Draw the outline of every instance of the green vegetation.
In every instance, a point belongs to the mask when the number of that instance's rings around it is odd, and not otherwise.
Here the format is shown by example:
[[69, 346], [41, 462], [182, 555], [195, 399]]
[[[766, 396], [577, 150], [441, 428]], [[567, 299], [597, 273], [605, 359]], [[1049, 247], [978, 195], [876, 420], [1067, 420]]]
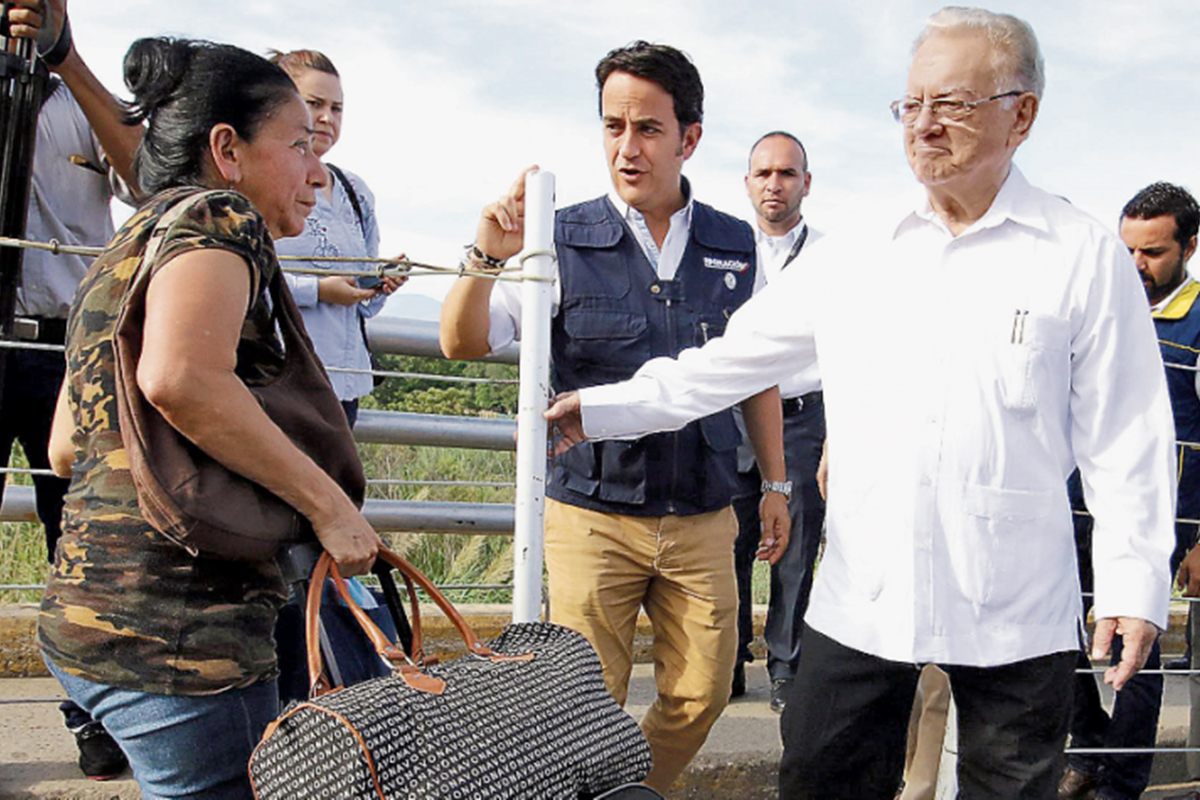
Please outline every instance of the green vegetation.
[[[371, 445], [359, 445], [368, 478], [415, 482], [370, 485], [369, 498], [487, 503], [513, 503], [514, 489], [510, 486], [416, 484], [423, 481], [511, 484], [515, 479], [514, 453], [426, 447]], [[483, 535], [397, 533], [385, 535], [390, 544], [439, 585], [473, 585], [512, 584], [511, 537]], [[390, 378], [363, 402], [363, 407], [397, 411], [511, 418], [517, 405], [517, 387], [511, 384], [481, 383], [450, 384], [419, 378]], [[48, 571], [42, 528], [39, 524], [0, 524], [0, 584], [42, 584]], [[517, 372], [515, 366], [389, 356], [382, 356], [384, 367], [393, 371], [515, 381]], [[507, 602], [510, 594], [508, 590], [451, 592], [455, 602]], [[755, 569], [754, 601], [766, 603], [768, 575], [764, 565]], [[40, 591], [0, 591], [0, 602], [34, 602], [40, 597]], [[29, 476], [9, 475], [12, 484], [29, 484]], [[18, 447], [14, 452], [12, 466], [26, 466]]]

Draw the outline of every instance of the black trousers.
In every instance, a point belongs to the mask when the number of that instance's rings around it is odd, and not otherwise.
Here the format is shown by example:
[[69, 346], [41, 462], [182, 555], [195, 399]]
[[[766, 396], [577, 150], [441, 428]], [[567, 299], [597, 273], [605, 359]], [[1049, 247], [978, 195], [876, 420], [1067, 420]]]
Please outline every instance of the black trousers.
[[[1131, 678], [1116, 696], [1111, 714], [1104, 710], [1095, 675], [1079, 674], [1074, 675], [1073, 706], [1069, 729], [1073, 746], [1081, 748], [1150, 749], [1155, 747], [1164, 683], [1163, 675], [1140, 673]], [[1154, 754], [1114, 754], [1096, 755], [1075, 753], [1068, 756], [1067, 761], [1072, 768], [1098, 780], [1097, 788], [1107, 800], [1137, 800], [1149, 784]], [[1080, 582], [1084, 597], [1083, 614], [1085, 619], [1093, 603], [1094, 579], [1092, 564], [1093, 518], [1076, 514], [1074, 522]], [[1069, 488], [1073, 505], [1085, 511], [1078, 470], [1070, 477]], [[1155, 640], [1144, 669], [1153, 670], [1161, 667], [1160, 642]], [[1113, 638], [1111, 664], [1119, 663], [1123, 647], [1122, 637], [1118, 635]], [[1086, 669], [1092, 666], [1087, 650], [1081, 649], [1077, 656], [1077, 667]], [[1194, 528], [1176, 534], [1182, 544], [1189, 540], [1183, 537], [1194, 533]], [[1175, 551], [1186, 555], [1187, 547], [1184, 543]], [[1171, 566], [1173, 575], [1179, 563], [1173, 556]]]
[[[14, 440], [19, 441], [32, 469], [48, 469], [50, 465], [47, 451], [57, 396], [66, 369], [63, 353], [50, 351], [3, 349], [0, 354], [6, 361], [0, 409], [0, 447], [7, 462]], [[45, 530], [48, 559], [53, 562], [56, 545], [60, 535], [64, 495], [69, 485], [69, 480], [48, 476], [35, 476], [34, 480], [37, 512]], [[0, 492], [3, 488], [5, 476], [0, 472]]]
[[[14, 441], [19, 441], [32, 469], [49, 469], [48, 446], [58, 392], [65, 372], [65, 359], [61, 352], [32, 350], [0, 349], [0, 357], [6, 359], [3, 388], [0, 397], [0, 446], [6, 463]], [[35, 476], [34, 480], [37, 514], [44, 527], [48, 560], [53, 563], [58, 540], [61, 534], [61, 521], [65, 496], [70, 480], [48, 476]], [[59, 705], [67, 727], [74, 730], [91, 722], [90, 716], [72, 701], [68, 700]], [[5, 484], [5, 475], [0, 472], [0, 494]]]
[[[786, 414], [783, 421], [784, 445], [787, 479], [793, 481], [793, 493], [788, 505], [791, 527], [790, 544], [778, 563], [771, 567], [769, 602], [764, 635], [767, 646], [767, 667], [771, 680], [793, 679], [799, 662], [803, 621], [810, 595], [825, 515], [825, 503], [817, 488], [816, 475], [825, 436], [824, 408], [821, 391], [806, 395], [800, 412]], [[738, 632], [738, 660], [745, 663], [754, 660], [749, 647], [753, 638], [751, 595], [751, 575], [761, 535], [759, 512], [761, 477], [757, 466], [741, 476], [745, 495], [734, 499], [733, 506], [738, 519], [739, 531], [735, 546], [735, 568], [739, 597]]]
[[[851, 649], [806, 626], [804, 632], [804, 654], [781, 722], [784, 750], [780, 773], [780, 797], [784, 800], [894, 800], [902, 778], [907, 727], [919, 674], [919, 664], [890, 661]], [[944, 665], [957, 707], [959, 738], [959, 797], [964, 800], [1024, 798], [1050, 800], [1056, 796], [1057, 768], [1065, 742], [1076, 653], [1070, 651], [988, 668]]]

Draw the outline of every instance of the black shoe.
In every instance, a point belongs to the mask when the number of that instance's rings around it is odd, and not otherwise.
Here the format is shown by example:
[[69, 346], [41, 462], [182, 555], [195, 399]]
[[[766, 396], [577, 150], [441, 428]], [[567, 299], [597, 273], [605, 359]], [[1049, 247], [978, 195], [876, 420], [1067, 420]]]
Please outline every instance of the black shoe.
[[1182, 657], [1168, 661], [1167, 661], [1162, 664], [1163, 669], [1171, 671], [1182, 671], [1191, 669], [1190, 660], [1188, 657]]
[[737, 698], [746, 695], [746, 686], [745, 663], [739, 661], [734, 668], [730, 698]]
[[1099, 780], [1067, 766], [1060, 780], [1057, 790], [1057, 800], [1091, 800], [1096, 797], [1096, 787]]
[[77, 746], [80, 754], [78, 763], [81, 770], [88, 779], [100, 781], [113, 779], [123, 772], [128, 765], [126, 757], [117, 744], [99, 722], [92, 722], [74, 731]]
[[771, 697], [769, 705], [770, 710], [781, 715], [787, 703], [787, 698], [790, 693], [793, 681], [790, 677], [781, 679], [773, 679], [771, 685]]

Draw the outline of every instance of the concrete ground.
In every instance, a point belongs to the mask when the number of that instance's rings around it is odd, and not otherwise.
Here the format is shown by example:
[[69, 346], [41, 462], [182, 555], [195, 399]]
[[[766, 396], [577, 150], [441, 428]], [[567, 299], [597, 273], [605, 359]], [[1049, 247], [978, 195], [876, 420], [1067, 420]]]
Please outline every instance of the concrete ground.
[[[13, 700], [34, 700], [61, 697], [61, 690], [51, 678], [0, 678], [0, 799], [46, 798], [81, 800], [133, 800], [140, 795], [129, 773], [116, 780], [101, 783], [84, 780], [75, 763], [76, 754], [71, 736], [64, 729], [55, 703], [37, 702], [9, 703]], [[768, 709], [769, 685], [761, 660], [749, 666], [747, 697], [733, 701], [716, 725], [700, 754], [671, 796], [680, 799], [764, 800], [778, 798], [775, 777], [781, 751], [777, 716]], [[1182, 679], [1168, 679], [1160, 730], [1160, 745], [1181, 746], [1184, 740], [1188, 715], [1186, 685]], [[1200, 785], [1186, 782], [1181, 755], [1158, 755], [1152, 785], [1144, 797], [1159, 800], [1176, 797]], [[627, 709], [637, 718], [644, 714], [655, 695], [651, 665], [636, 665]]]
[[[56, 703], [36, 702], [9, 704], [10, 700], [61, 698], [61, 690], [52, 678], [0, 678], [0, 799], [11, 800], [30, 798], [65, 800], [133, 800], [139, 797], [137, 786], [128, 773], [114, 781], [94, 782], [84, 779], [76, 766], [73, 738], [63, 727]], [[778, 797], [774, 787], [774, 776], [781, 750], [778, 731], [778, 717], [768, 709], [769, 687], [764, 667], [754, 663], [748, 673], [748, 696], [731, 704], [714, 729], [697, 762], [674, 796], [682, 798], [737, 798], [741, 800]], [[627, 709], [636, 717], [644, 715], [654, 697], [652, 666], [641, 663], [635, 667]]]
[[[56, 681], [47, 677], [33, 641], [34, 606], [0, 606], [0, 800], [32, 798], [63, 800], [132, 800], [139, 797], [137, 786], [128, 773], [110, 782], [92, 782], [83, 778], [76, 765], [77, 754], [72, 737], [63, 726], [56, 702], [34, 702], [63, 697]], [[700, 754], [674, 788], [673, 800], [777, 800], [776, 780], [781, 748], [777, 716], [768, 709], [769, 684], [761, 657], [747, 669], [748, 689], [746, 697], [733, 701], [716, 724]], [[1188, 722], [1187, 684], [1183, 677], [1168, 677], [1159, 729], [1159, 746], [1183, 746]], [[1200, 783], [1188, 783], [1182, 754], [1157, 755], [1149, 791], [1143, 796], [1155, 800], [1172, 800], [1200, 787]], [[461, 643], [438, 611], [423, 606], [427, 653], [461, 652]], [[483, 639], [493, 638], [510, 618], [507, 607], [463, 605], [459, 607]], [[646, 713], [655, 693], [651, 664], [635, 664], [627, 708], [637, 719]], [[1182, 649], [1182, 609], [1173, 609], [1171, 631], [1164, 638], [1164, 650], [1177, 652]], [[635, 647], [636, 660], [647, 661], [650, 630], [644, 620]], [[766, 607], [755, 607], [756, 652], [762, 656], [761, 630]], [[1107, 703], [1111, 704], [1111, 692], [1102, 689]]]

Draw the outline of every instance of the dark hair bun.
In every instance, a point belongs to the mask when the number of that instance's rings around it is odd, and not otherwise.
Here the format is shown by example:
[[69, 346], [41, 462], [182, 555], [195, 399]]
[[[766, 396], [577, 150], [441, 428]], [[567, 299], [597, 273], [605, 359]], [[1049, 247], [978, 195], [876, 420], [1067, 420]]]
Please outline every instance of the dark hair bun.
[[127, 110], [127, 122], [139, 123], [149, 117], [157, 108], [170, 99], [184, 78], [197, 46], [195, 42], [164, 37], [138, 39], [129, 49], [124, 60], [124, 75], [126, 86], [133, 95], [134, 100]]
[[149, 195], [179, 185], [198, 185], [203, 181], [205, 160], [211, 129], [218, 124], [229, 124], [243, 140], [251, 141], [273, 110], [291, 98], [299, 99], [293, 82], [282, 69], [239, 47], [200, 40], [165, 38], [138, 39], [130, 48], [124, 60], [125, 81], [135, 100], [125, 105], [126, 121], [131, 124], [148, 123], [134, 160], [142, 190]]

